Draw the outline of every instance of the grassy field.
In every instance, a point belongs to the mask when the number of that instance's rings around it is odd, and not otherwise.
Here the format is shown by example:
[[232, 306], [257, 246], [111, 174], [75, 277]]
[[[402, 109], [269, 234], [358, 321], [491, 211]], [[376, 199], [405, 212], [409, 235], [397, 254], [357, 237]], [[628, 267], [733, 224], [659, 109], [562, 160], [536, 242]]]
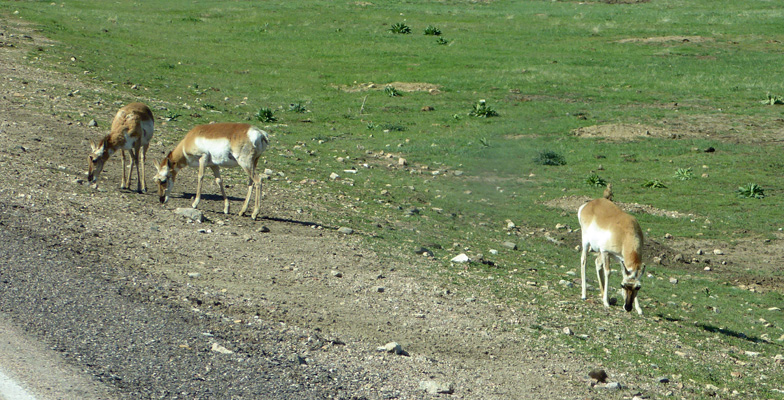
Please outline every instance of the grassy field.
[[[492, 293], [511, 305], [540, 311], [542, 322], [532, 327], [508, 326], [523, 333], [550, 337], [550, 345], [572, 350], [585, 357], [654, 378], [673, 375], [693, 389], [694, 396], [782, 397], [784, 374], [772, 357], [782, 353], [783, 318], [781, 293], [744, 291], [722, 279], [692, 270], [651, 267], [640, 296], [655, 309], [646, 320], [614, 313], [620, 322], [590, 323], [603, 318], [604, 310], [576, 308], [580, 288], [558, 288], [558, 280], [572, 280], [578, 264], [575, 232], [561, 247], [532, 232], [565, 224], [577, 229], [576, 212], [546, 206], [542, 203], [565, 196], [599, 196], [603, 188], [586, 183], [591, 173], [613, 183], [616, 199], [694, 215], [677, 219], [640, 213], [637, 217], [649, 237], [661, 239], [667, 232], [679, 238], [716, 240], [731, 243], [753, 237], [781, 243], [781, 146], [784, 106], [763, 103], [771, 97], [784, 96], [784, 82], [781, 78], [784, 6], [768, 1], [663, 0], [625, 4], [569, 1], [409, 2], [216, 1], [114, 2], [73, 0], [68, 2], [0, 2], [0, 12], [33, 22], [59, 45], [30, 53], [30, 62], [72, 71], [99, 85], [115, 87], [111, 93], [81, 93], [106, 102], [150, 101], [157, 115], [171, 119], [155, 133], [168, 149], [195, 123], [245, 120], [268, 127], [275, 139], [265, 167], [286, 173], [286, 183], [314, 200], [313, 215], [328, 226], [347, 225], [369, 235], [373, 245], [392, 255], [426, 245], [443, 262], [431, 270], [462, 291]], [[669, 134], [611, 140], [575, 136], [576, 128], [624, 125]], [[493, 267], [477, 263], [458, 274], [447, 261], [459, 252], [488, 254], [489, 249], [499, 249]], [[764, 189], [764, 199], [739, 197], [737, 189], [752, 182]], [[561, 326], [581, 326], [590, 339], [556, 334]], [[482, 99], [497, 116], [478, 117], [470, 114]], [[564, 165], [541, 165], [544, 151], [563, 157]], [[501, 251], [500, 242], [515, 240], [525, 251]], [[257, 121], [261, 108], [271, 109], [277, 121]], [[526, 282], [552, 286], [534, 295], [526, 290]], [[108, 126], [110, 114], [83, 116]], [[507, 218], [522, 228], [520, 235], [509, 235]], [[394, 24], [406, 24], [411, 34], [392, 33]], [[423, 34], [428, 26], [438, 27], [440, 36]], [[240, 172], [227, 172], [228, 178], [243, 183]], [[759, 274], [776, 275], [781, 269], [767, 269]], [[398, 166], [398, 157], [407, 159], [407, 167]], [[634, 320], [638, 332], [623, 324]], [[657, 181], [666, 188], [645, 187]]]

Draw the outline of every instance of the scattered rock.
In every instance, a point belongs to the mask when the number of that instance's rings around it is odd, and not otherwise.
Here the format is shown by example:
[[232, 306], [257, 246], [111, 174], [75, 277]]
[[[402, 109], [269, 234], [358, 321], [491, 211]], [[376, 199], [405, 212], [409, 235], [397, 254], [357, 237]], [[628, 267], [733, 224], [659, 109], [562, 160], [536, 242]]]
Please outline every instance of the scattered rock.
[[89, 127], [97, 127], [98, 125], [96, 121], [97, 120], [91, 119], [88, 124]]
[[204, 214], [199, 210], [191, 208], [176, 208], [174, 212], [176, 214], [187, 218], [200, 223], [204, 221]]
[[673, 239], [673, 235], [669, 234], [671, 233], [666, 233], [664, 236], [665, 239]]
[[704, 271], [708, 272], [712, 271], [712, 268], [710, 266], [706, 266], [705, 268], [704, 266]]
[[678, 279], [676, 278], [669, 278], [669, 282], [672, 284], [676, 284], [678, 283]]
[[301, 356], [297, 354], [293, 354], [289, 357], [289, 361], [297, 365], [306, 365], [307, 363], [306, 359]]
[[353, 234], [354, 232], [355, 231], [351, 228], [347, 227], [339, 227], [337, 231], [342, 234], [349, 235]]
[[724, 255], [724, 252], [720, 249], [714, 249], [713, 251], [714, 255]]
[[407, 161], [406, 159], [401, 157], [401, 158], [398, 159], [398, 165], [400, 166], [404, 166], [408, 165]]
[[565, 287], [570, 288], [574, 286], [574, 283], [570, 281], [564, 280], [560, 280], [559, 283], [560, 285]]
[[429, 111], [433, 111], [435, 110], [434, 107], [430, 106], [425, 106], [421, 108], [421, 111], [427, 112]]
[[465, 263], [470, 262], [470, 258], [464, 253], [462, 253], [458, 255], [451, 259], [451, 262], [456, 263]]
[[772, 358], [772, 359], [778, 363], [784, 364], [784, 355], [780, 354], [778, 354]]
[[574, 332], [568, 327], [566, 327], [563, 329], [563, 333], [568, 336], [570, 336], [574, 335]]
[[381, 352], [385, 352], [394, 354], [399, 355], [410, 356], [406, 351], [402, 349], [402, 347], [399, 343], [395, 342], [390, 342], [385, 345], [377, 348], [377, 351]]
[[211, 349], [211, 351], [216, 352], [222, 354], [233, 354], [234, 352], [221, 345], [217, 343], [213, 343]]
[[434, 253], [432, 251], [425, 247], [420, 247], [415, 250], [416, 255], [417, 254], [422, 255], [429, 257], [433, 257], [434, 255]]
[[201, 274], [197, 272], [192, 272], [187, 274], [187, 276], [190, 278], [194, 278], [194, 279], [202, 277], [201, 276]]
[[453, 384], [448, 382], [444, 382], [433, 380], [428, 380], [424, 381], [420, 381], [419, 388], [429, 394], [450, 394], [454, 393]]
[[705, 252], [701, 249], [698, 249], [696, 254], [699, 255], [703, 255], [704, 253]]
[[559, 223], [556, 225], [556, 229], [559, 230], [564, 230], [568, 229], [568, 225]]
[[385, 292], [385, 287], [381, 286], [376, 286], [372, 289], [374, 292], [381, 293]]
[[671, 380], [667, 377], [659, 377], [658, 379], [657, 377], [657, 382], [662, 383], [669, 383], [670, 381]]
[[662, 264], [662, 258], [660, 257], [653, 257], [653, 263], [656, 264]]
[[604, 385], [600, 385], [596, 387], [609, 390], [620, 390], [622, 389], [622, 385], [620, 383], [616, 382], [611, 382]]
[[674, 255], [673, 260], [676, 262], [684, 262], [684, 258], [683, 254], [679, 254], [681, 253]]
[[256, 230], [258, 231], [256, 232], [262, 233], [266, 233], [270, 232], [270, 229], [266, 226], [262, 226]]
[[331, 272], [332, 276], [339, 278], [342, 278], [343, 276], [342, 272], [334, 270], [332, 271]]
[[745, 355], [751, 357], [757, 357], [761, 354], [759, 352], [747, 351], [745, 351]]
[[509, 241], [506, 241], [502, 243], [503, 248], [504, 247], [513, 250], [517, 250], [518, 248], [517, 244], [513, 242]]
[[330, 174], [329, 179], [332, 180], [336, 180], [340, 178], [340, 177], [336, 172], [335, 174], [334, 172]]

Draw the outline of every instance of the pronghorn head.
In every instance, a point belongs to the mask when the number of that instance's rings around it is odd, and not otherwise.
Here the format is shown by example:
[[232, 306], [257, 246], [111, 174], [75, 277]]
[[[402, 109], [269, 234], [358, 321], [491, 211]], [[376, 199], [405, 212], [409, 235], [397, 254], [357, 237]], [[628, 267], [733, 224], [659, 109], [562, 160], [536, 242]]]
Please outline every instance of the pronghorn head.
[[95, 183], [104, 166], [105, 162], [110, 154], [106, 150], [105, 141], [103, 140], [97, 145], [93, 142], [91, 142], [92, 153], [88, 157], [88, 182]]
[[162, 160], [159, 164], [155, 164], [157, 170], [157, 174], [153, 178], [154, 181], [158, 183], [158, 193], [161, 204], [168, 201], [170, 192], [176, 176], [176, 172], [171, 161], [171, 152], [167, 157]]
[[640, 279], [644, 274], [645, 266], [644, 263], [640, 269], [639, 267], [635, 270], [628, 270], [624, 264], [621, 269], [623, 276], [623, 280], [621, 286], [623, 290], [624, 302], [624, 311], [630, 312], [634, 307], [634, 302], [641, 287]]

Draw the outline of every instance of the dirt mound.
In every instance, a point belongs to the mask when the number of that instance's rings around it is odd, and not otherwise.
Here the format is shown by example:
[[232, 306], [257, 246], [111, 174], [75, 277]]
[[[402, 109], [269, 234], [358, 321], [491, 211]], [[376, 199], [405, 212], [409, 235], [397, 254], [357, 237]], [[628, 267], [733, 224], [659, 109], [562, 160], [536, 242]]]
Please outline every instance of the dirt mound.
[[659, 37], [637, 38], [630, 38], [618, 40], [617, 43], [644, 43], [646, 44], [651, 43], [702, 43], [704, 42], [713, 41], [713, 39], [700, 36], [679, 36], [663, 36]]
[[[664, 210], [653, 207], [649, 205], [645, 205], [637, 203], [629, 203], [615, 202], [620, 208], [627, 212], [637, 214], [647, 214], [672, 218], [696, 217], [694, 214], [687, 214], [676, 211]], [[545, 206], [576, 212], [581, 205], [594, 199], [587, 196], [565, 196], [560, 198], [551, 200], [543, 203]]]
[[342, 85], [334, 86], [343, 91], [351, 93], [361, 92], [375, 90], [383, 90], [387, 87], [392, 87], [401, 92], [427, 92], [433, 94], [440, 93], [440, 86], [435, 84], [416, 82], [392, 82], [384, 84], [378, 84], [371, 82], [366, 83], [356, 83], [352, 85]]
[[597, 125], [579, 128], [572, 131], [575, 136], [589, 138], [593, 137], [619, 141], [626, 140], [634, 140], [640, 137], [649, 137], [677, 139], [686, 136], [695, 136], [704, 135], [703, 133], [685, 130], [668, 129], [649, 125], [635, 124], [607, 124], [605, 125]]

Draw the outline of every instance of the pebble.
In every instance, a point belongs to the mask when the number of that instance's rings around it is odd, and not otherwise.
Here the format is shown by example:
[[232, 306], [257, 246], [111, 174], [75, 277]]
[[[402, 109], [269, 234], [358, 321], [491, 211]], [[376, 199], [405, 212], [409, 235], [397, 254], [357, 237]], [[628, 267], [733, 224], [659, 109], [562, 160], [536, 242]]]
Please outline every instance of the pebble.
[[570, 288], [574, 286], [573, 282], [565, 280], [560, 280], [559, 283], [560, 285], [565, 287]]
[[190, 208], [176, 208], [174, 212], [176, 214], [200, 223], [204, 221], [204, 214], [200, 211], [196, 209]]
[[676, 278], [669, 278], [669, 282], [672, 284], [676, 284], [678, 283], [678, 279]]
[[568, 336], [570, 336], [574, 335], [574, 332], [568, 327], [566, 327], [563, 329], [563, 333]]
[[513, 250], [517, 250], [518, 247], [516, 243], [510, 241], [506, 241], [502, 243], [503, 248], [504, 247]]
[[664, 236], [665, 239], [673, 239], [673, 235], [669, 233], [666, 233]]
[[377, 287], [373, 287], [372, 291], [373, 289], [374, 292], [381, 293], [385, 292], [385, 287], [381, 286], [376, 286]]
[[354, 230], [352, 228], [344, 227], [339, 227], [337, 231], [342, 234], [348, 235], [353, 234]]
[[777, 355], [773, 357], [773, 360], [779, 363], [780, 363], [784, 364], [784, 355], [780, 354], [777, 354]]
[[98, 125], [96, 121], [97, 120], [91, 119], [88, 124], [89, 127], [97, 127]]
[[698, 249], [696, 253], [698, 255], [703, 255], [704, 253], [705, 252], [701, 249]]
[[330, 180], [336, 180], [340, 178], [340, 176], [336, 173], [332, 172], [329, 177]]
[[713, 251], [714, 255], [724, 255], [724, 252], [720, 249], [714, 249]]
[[618, 390], [622, 389], [622, 387], [620, 383], [616, 382], [610, 382], [605, 385], [597, 387], [609, 390]]
[[270, 232], [270, 229], [266, 226], [262, 226], [256, 230], [260, 233], [265, 233]]
[[450, 394], [454, 393], [453, 384], [449, 382], [445, 382], [433, 380], [428, 380], [424, 381], [420, 381], [419, 388], [429, 394]]
[[470, 258], [464, 253], [462, 253], [458, 255], [451, 259], [451, 262], [456, 263], [465, 263], [470, 262]]
[[297, 365], [306, 365], [307, 363], [306, 359], [301, 356], [298, 354], [293, 354], [289, 357], [289, 361]]
[[497, 255], [499, 253], [498, 250], [492, 249], [491, 250], [490, 248], [489, 253], [493, 255]]
[[386, 345], [378, 347], [377, 350], [379, 352], [383, 352], [392, 353], [398, 355], [408, 355], [408, 353], [402, 349], [402, 347], [399, 343], [395, 342], [390, 342], [386, 344]]
[[332, 276], [339, 278], [343, 277], [343, 276], [342, 272], [334, 270], [332, 271], [331, 272]]
[[233, 354], [234, 352], [221, 345], [217, 343], [213, 343], [211, 349], [211, 351], [216, 352], [222, 354]]
[[415, 250], [416, 255], [417, 254], [422, 255], [429, 257], [433, 257], [434, 255], [434, 253], [429, 249], [425, 247], [420, 247]]
[[187, 274], [189, 278], [197, 278], [201, 277], [201, 274], [197, 272], [192, 272]]
[[404, 158], [399, 158], [398, 161], [398, 165], [401, 166], [406, 166], [408, 164], [406, 159]]
[[657, 382], [662, 383], [669, 383], [670, 381], [671, 380], [667, 377], [659, 377], [658, 379], [657, 377]]

